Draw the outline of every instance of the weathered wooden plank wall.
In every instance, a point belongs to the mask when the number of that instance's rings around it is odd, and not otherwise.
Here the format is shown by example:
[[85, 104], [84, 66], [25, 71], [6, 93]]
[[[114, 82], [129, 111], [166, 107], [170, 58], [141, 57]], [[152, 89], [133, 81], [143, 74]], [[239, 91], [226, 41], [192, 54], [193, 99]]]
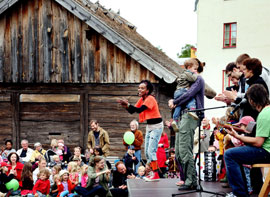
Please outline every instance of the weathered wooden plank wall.
[[91, 82], [100, 83], [129, 83], [138, 82], [146, 77], [152, 81], [157, 82], [153, 74], [135, 61], [117, 47], [84, 23], [71, 13], [56, 3], [52, 0], [27, 0], [20, 1], [3, 13], [0, 17], [0, 82], [27, 83], [37, 82], [46, 83], [87, 83]]
[[63, 138], [68, 145], [73, 146], [77, 145], [80, 141], [80, 103], [42, 103], [20, 102], [20, 114], [19, 112], [20, 119], [20, 139], [28, 139], [30, 143], [40, 142], [43, 144], [49, 145], [52, 138]]
[[[86, 147], [88, 133], [90, 129], [89, 123], [91, 119], [96, 119], [100, 122], [100, 126], [108, 131], [111, 143], [111, 155], [123, 156], [125, 150], [122, 141], [124, 132], [128, 130], [130, 121], [134, 119], [138, 119], [138, 114], [134, 114], [130, 115], [127, 111], [117, 104], [116, 99], [123, 97], [127, 98], [131, 104], [135, 104], [139, 98], [137, 95], [138, 84], [83, 84], [79, 85], [73, 84], [61, 84], [53, 86], [49, 84], [38, 85], [24, 84], [21, 85], [11, 84], [0, 85], [1, 90], [8, 93], [0, 97], [0, 114], [1, 120], [0, 129], [6, 132], [0, 134], [0, 145], [4, 143], [3, 139], [13, 139], [19, 144], [20, 140], [24, 138], [28, 139], [31, 145], [38, 141], [48, 147], [52, 138], [64, 138], [67, 145], [71, 147], [78, 146]], [[68, 94], [81, 96], [79, 100], [72, 102], [61, 102], [61, 96], [56, 97], [57, 102], [37, 102], [37, 98], [33, 102], [29, 101], [29, 97], [21, 102], [14, 100], [14, 105], [12, 108], [9, 92], [13, 94], [15, 98], [19, 99], [18, 95], [23, 94], [49, 94], [53, 95], [58, 94], [65, 94], [65, 100]], [[163, 90], [159, 88], [159, 84], [155, 84], [155, 91], [156, 97], [159, 103], [161, 113], [164, 121], [171, 117], [167, 105], [168, 96], [162, 92]], [[145, 122], [139, 126], [145, 135]], [[13, 118], [12, 114], [16, 114]], [[168, 133], [168, 129], [164, 129]]]
[[[96, 89], [92, 89], [89, 95], [89, 122], [91, 119], [95, 119], [99, 121], [101, 127], [108, 131], [110, 138], [111, 145], [111, 149], [110, 154], [113, 155], [124, 156], [125, 150], [122, 141], [125, 131], [129, 130], [129, 125], [130, 121], [134, 119], [138, 120], [138, 113], [130, 114], [124, 109], [116, 103], [116, 99], [123, 97], [128, 99], [131, 104], [135, 104], [139, 98], [138, 95], [138, 84], [123, 84], [125, 85], [111, 86], [110, 88], [106, 87], [99, 87]], [[170, 119], [171, 115], [167, 103], [169, 97], [165, 95], [160, 95], [158, 86], [156, 83], [155, 93], [159, 104], [161, 115], [164, 121]], [[145, 136], [145, 131], [146, 123], [140, 124], [140, 128], [143, 132]], [[166, 131], [169, 137], [169, 130], [165, 127], [165, 133]], [[143, 152], [144, 155], [144, 149]]]
[[5, 140], [10, 139], [12, 139], [12, 120], [11, 99], [10, 94], [0, 94], [0, 120], [1, 118], [0, 125], [0, 143], [3, 144], [4, 144]]

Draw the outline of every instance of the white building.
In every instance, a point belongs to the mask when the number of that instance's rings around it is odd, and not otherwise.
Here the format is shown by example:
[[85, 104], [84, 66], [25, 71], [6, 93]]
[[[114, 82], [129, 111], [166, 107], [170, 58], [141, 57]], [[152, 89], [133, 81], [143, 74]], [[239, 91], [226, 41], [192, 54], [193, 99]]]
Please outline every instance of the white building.
[[[261, 60], [263, 65], [269, 68], [270, 66], [270, 40], [268, 37], [270, 34], [270, 0], [196, 0], [197, 24], [197, 57], [201, 60], [207, 62], [203, 76], [207, 83], [219, 93], [221, 93], [223, 88], [223, 71], [228, 63], [235, 61], [240, 54], [246, 53]], [[224, 115], [224, 109], [220, 110], [210, 110], [205, 113], [208, 117]], [[225, 105], [223, 104], [224, 103], [206, 99], [205, 107], [212, 107]]]

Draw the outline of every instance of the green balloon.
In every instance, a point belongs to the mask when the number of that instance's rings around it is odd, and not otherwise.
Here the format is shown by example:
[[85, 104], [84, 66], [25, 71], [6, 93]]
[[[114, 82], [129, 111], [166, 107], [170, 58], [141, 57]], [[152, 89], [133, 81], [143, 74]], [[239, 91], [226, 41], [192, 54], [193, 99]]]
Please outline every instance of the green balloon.
[[14, 191], [18, 190], [19, 186], [19, 182], [15, 179], [12, 179], [12, 180], [5, 184], [5, 185], [7, 189], [8, 190], [14, 189], [12, 190]]
[[125, 132], [124, 137], [123, 137], [125, 142], [127, 143], [125, 144], [129, 144], [129, 145], [133, 143], [135, 139], [135, 138], [134, 134], [130, 131], [126, 131], [128, 132]]

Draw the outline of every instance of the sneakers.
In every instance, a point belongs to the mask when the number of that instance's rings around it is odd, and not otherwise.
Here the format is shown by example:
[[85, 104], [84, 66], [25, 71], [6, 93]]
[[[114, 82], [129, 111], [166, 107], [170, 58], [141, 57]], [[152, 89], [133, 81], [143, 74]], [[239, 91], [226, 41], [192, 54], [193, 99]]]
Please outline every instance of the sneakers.
[[191, 116], [194, 120], [199, 120], [198, 115], [197, 117], [196, 113], [192, 112], [187, 112], [187, 114]]
[[227, 197], [238, 197], [232, 193], [234, 192], [229, 192], [231, 193], [228, 193], [224, 196]]
[[148, 182], [153, 182], [161, 180], [160, 179], [160, 178], [157, 171], [152, 174], [154, 175], [148, 178], [146, 176], [145, 181]]
[[171, 124], [171, 126], [175, 133], [176, 131], [176, 133], [179, 132], [179, 129], [176, 121], [174, 119]]
[[147, 179], [148, 179], [153, 176], [153, 171], [151, 171], [150, 170], [149, 175], [148, 175], [144, 177], [142, 178], [146, 180]]

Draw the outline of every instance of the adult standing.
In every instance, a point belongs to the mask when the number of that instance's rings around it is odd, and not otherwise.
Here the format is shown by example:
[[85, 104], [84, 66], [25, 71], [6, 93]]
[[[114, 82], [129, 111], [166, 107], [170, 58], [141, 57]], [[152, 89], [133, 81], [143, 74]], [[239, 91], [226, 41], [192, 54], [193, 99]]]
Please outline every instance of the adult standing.
[[91, 129], [88, 135], [88, 147], [90, 150], [90, 152], [93, 152], [93, 149], [97, 146], [101, 147], [103, 153], [106, 158], [109, 154], [109, 150], [110, 146], [109, 136], [107, 132], [103, 128], [99, 126], [99, 124], [97, 120], [92, 120], [91, 119], [90, 124]]
[[210, 128], [210, 120], [206, 118], [204, 118], [201, 123], [202, 124], [202, 128], [200, 138], [199, 135], [199, 128], [197, 127], [195, 131], [194, 138], [194, 145], [193, 152], [195, 155], [195, 165], [196, 163], [197, 157], [199, 154], [199, 138], [200, 140], [200, 152], [203, 153], [208, 151], [209, 144], [210, 140], [211, 133]]
[[240, 197], [245, 196], [249, 196], [248, 193], [245, 182], [243, 179], [241, 172], [241, 167], [243, 164], [266, 163], [270, 163], [270, 129], [269, 125], [270, 117], [270, 102], [268, 98], [268, 93], [266, 89], [263, 85], [259, 84], [254, 84], [248, 89], [247, 93], [247, 98], [252, 107], [254, 107], [259, 113], [257, 120], [256, 135], [255, 137], [252, 137], [240, 135], [232, 129], [227, 131], [232, 136], [249, 145], [246, 146], [236, 147], [227, 150], [224, 156], [229, 184], [231, 186], [233, 193], [230, 194], [230, 196], [238, 196]]
[[17, 153], [21, 159], [23, 163], [30, 161], [31, 155], [32, 157], [33, 149], [29, 148], [29, 145], [28, 140], [24, 139], [21, 142], [21, 144], [22, 148], [17, 151]]
[[[138, 121], [134, 119], [130, 123], [130, 129], [132, 133], [133, 133], [135, 137], [134, 141], [131, 145], [135, 146], [134, 147], [135, 152], [134, 154], [136, 158], [137, 158], [139, 162], [138, 163], [135, 167], [135, 172], [137, 173], [139, 165], [140, 167], [141, 155], [141, 147], [143, 143], [143, 136], [142, 131], [138, 130], [139, 129], [139, 125]], [[123, 140], [123, 144], [125, 145], [127, 151], [129, 145]]]
[[153, 92], [153, 86], [150, 81], [146, 80], [142, 80], [139, 85], [138, 92], [139, 96], [141, 97], [134, 106], [129, 104], [128, 100], [119, 100], [118, 102], [125, 108], [126, 108], [129, 113], [135, 113], [135, 112], [139, 113], [139, 122], [147, 121], [145, 140], [145, 152], [146, 158], [150, 164], [153, 171], [152, 175], [146, 178], [146, 181], [159, 181], [158, 168], [158, 164], [157, 160], [156, 153], [158, 147], [158, 143], [164, 128], [163, 122], [160, 114], [158, 105], [155, 97], [150, 94]]
[[[180, 132], [176, 133], [175, 152], [177, 161], [179, 162], [183, 170], [185, 184], [182, 185], [177, 189], [182, 190], [191, 190], [197, 188], [197, 180], [196, 173], [193, 156], [193, 151], [194, 133], [199, 121], [201, 120], [196, 119], [189, 114], [185, 112], [181, 117], [181, 121], [178, 122], [179, 131]], [[173, 99], [169, 100], [169, 108], [173, 108], [177, 105], [185, 105], [190, 99], [195, 98], [196, 102], [196, 108], [199, 109], [204, 108], [204, 81], [202, 77], [198, 74], [197, 80], [193, 83], [188, 91], [183, 95], [174, 101]], [[198, 117], [202, 118], [205, 116], [202, 114]]]

